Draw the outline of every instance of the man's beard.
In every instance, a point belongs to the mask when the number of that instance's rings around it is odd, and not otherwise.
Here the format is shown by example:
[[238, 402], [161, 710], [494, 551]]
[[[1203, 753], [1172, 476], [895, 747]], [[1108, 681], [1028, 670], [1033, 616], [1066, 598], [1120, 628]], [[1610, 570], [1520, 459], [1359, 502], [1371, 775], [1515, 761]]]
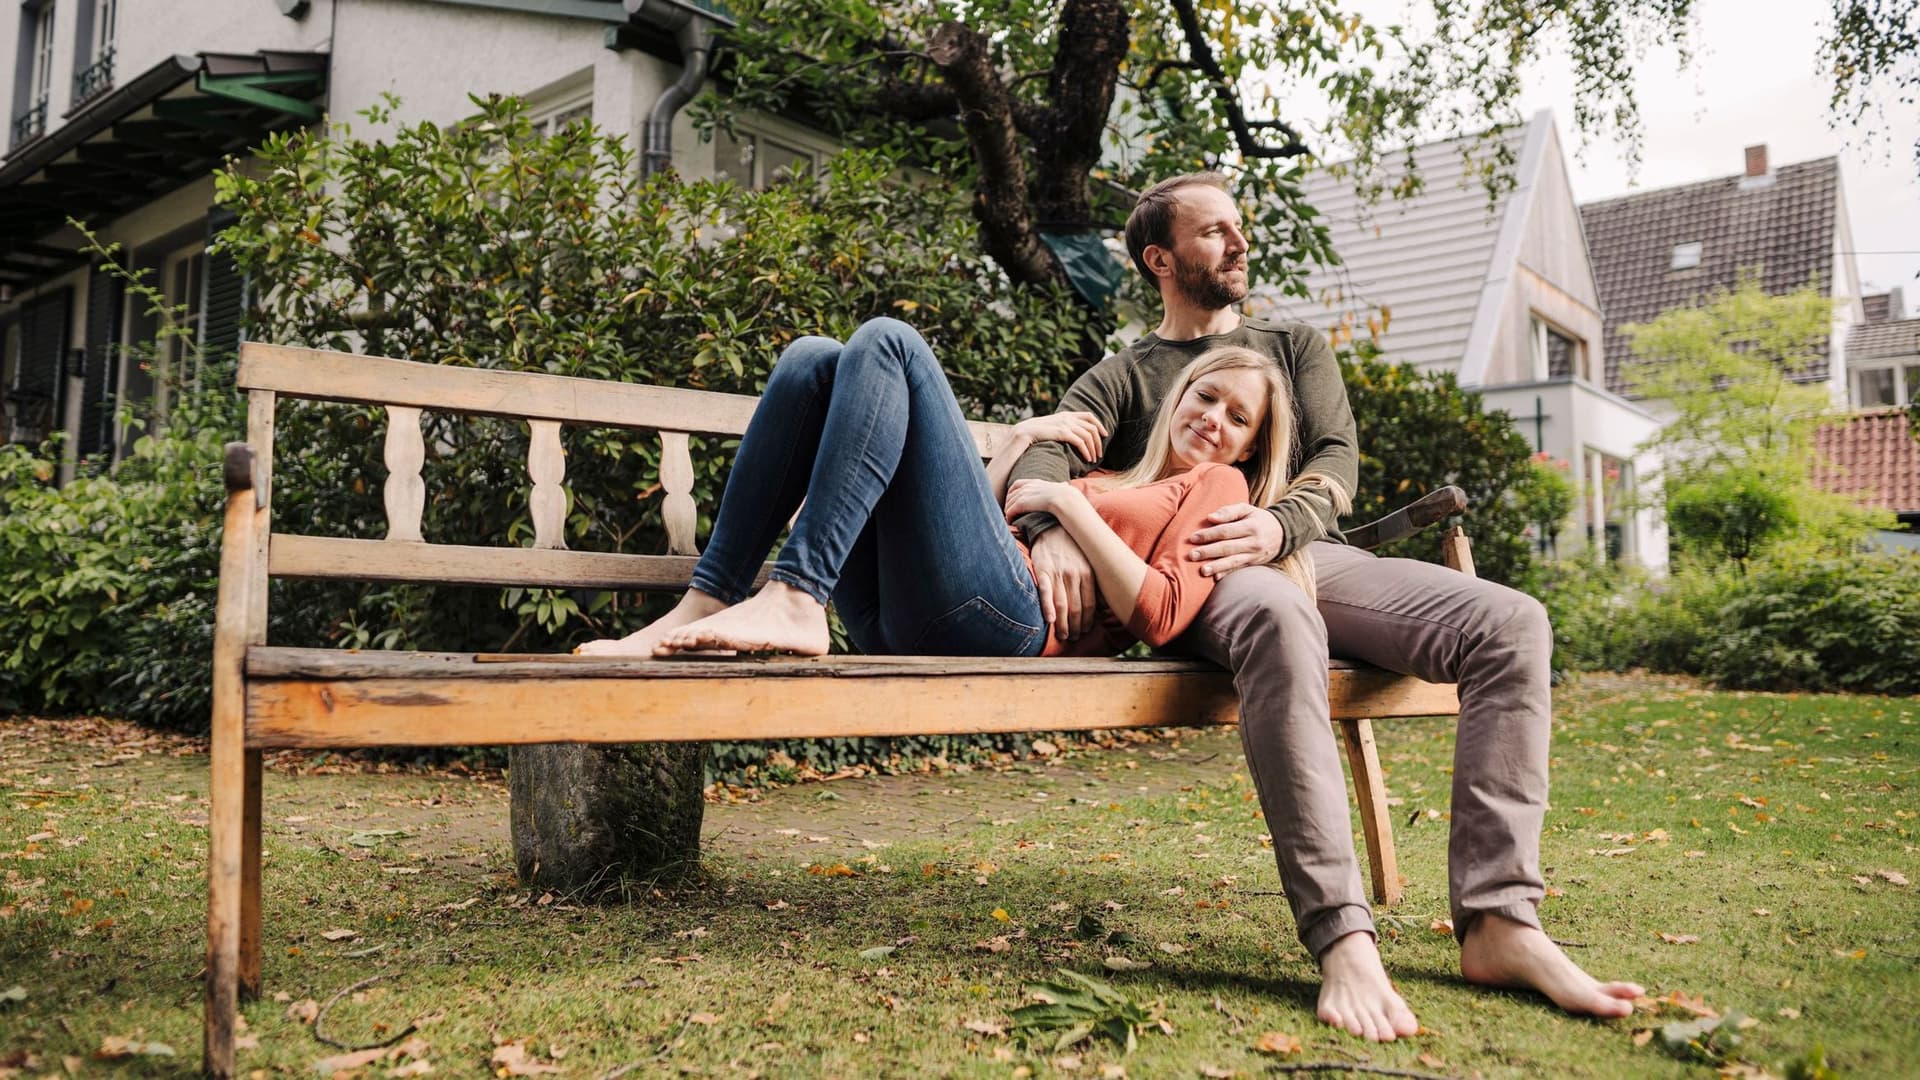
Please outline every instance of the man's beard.
[[[1174, 283], [1181, 296], [1190, 303], [1204, 310], [1218, 310], [1226, 308], [1245, 299], [1248, 293], [1247, 285], [1229, 280], [1225, 269], [1229, 264], [1210, 265], [1175, 259]], [[1242, 270], [1244, 263], [1235, 262], [1229, 268]]]

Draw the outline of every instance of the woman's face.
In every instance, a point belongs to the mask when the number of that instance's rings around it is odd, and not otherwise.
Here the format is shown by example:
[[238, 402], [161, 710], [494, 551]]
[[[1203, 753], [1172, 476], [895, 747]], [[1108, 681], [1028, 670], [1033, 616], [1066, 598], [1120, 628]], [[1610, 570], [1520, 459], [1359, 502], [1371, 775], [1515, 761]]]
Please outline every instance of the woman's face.
[[1205, 462], [1233, 464], [1250, 459], [1267, 416], [1267, 380], [1255, 369], [1219, 370], [1202, 375], [1187, 386], [1175, 409], [1170, 427], [1169, 472], [1183, 472]]

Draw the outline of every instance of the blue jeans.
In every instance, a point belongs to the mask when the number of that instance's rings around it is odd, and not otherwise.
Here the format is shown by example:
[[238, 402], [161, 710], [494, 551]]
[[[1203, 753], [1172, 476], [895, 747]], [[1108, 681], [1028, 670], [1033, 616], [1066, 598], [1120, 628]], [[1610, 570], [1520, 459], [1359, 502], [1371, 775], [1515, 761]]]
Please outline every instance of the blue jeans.
[[783, 525], [801, 508], [769, 577], [833, 604], [856, 646], [868, 654], [1035, 656], [1045, 645], [1045, 628], [1032, 575], [1008, 528], [957, 402], [929, 346], [911, 327], [892, 319], [876, 319], [861, 326], [844, 344], [823, 337], [804, 337], [790, 345], [777, 362], [740, 445], [712, 535], [692, 575], [691, 586], [730, 605], [744, 599]]

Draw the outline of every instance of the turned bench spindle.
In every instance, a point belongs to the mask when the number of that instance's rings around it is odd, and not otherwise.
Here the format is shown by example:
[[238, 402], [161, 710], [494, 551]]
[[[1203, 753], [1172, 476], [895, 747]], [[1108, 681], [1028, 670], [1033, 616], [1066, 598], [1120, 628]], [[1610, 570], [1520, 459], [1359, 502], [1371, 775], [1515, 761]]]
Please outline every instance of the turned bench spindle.
[[387, 541], [423, 542], [421, 529], [425, 492], [421, 471], [424, 460], [424, 442], [421, 427], [421, 408], [391, 405], [386, 408], [389, 419], [384, 448], [384, 460], [390, 473], [382, 490], [388, 523]]
[[668, 536], [668, 554], [697, 556], [699, 551], [695, 543], [697, 507], [691, 494], [693, 475], [688, 433], [661, 431], [660, 435], [661, 445], [660, 482], [665, 495], [662, 508], [663, 520]]
[[532, 419], [528, 461], [529, 474], [533, 484], [529, 499], [529, 508], [535, 531], [534, 547], [539, 549], [566, 550], [564, 531], [566, 500], [562, 485], [565, 475], [565, 457], [560, 438], [560, 422]]

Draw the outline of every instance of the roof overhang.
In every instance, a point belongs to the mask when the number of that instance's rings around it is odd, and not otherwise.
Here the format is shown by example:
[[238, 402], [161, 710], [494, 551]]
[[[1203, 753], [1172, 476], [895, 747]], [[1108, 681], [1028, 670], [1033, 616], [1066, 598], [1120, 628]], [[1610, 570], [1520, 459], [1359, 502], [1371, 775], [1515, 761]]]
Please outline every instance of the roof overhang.
[[228, 156], [245, 152], [273, 132], [305, 125], [320, 118], [329, 60], [328, 54], [264, 51], [251, 54], [209, 53], [173, 56], [84, 105], [44, 136], [14, 148], [0, 165], [0, 284], [30, 287], [85, 261], [82, 255], [46, 241], [72, 218], [92, 225], [109, 221], [204, 177]]

